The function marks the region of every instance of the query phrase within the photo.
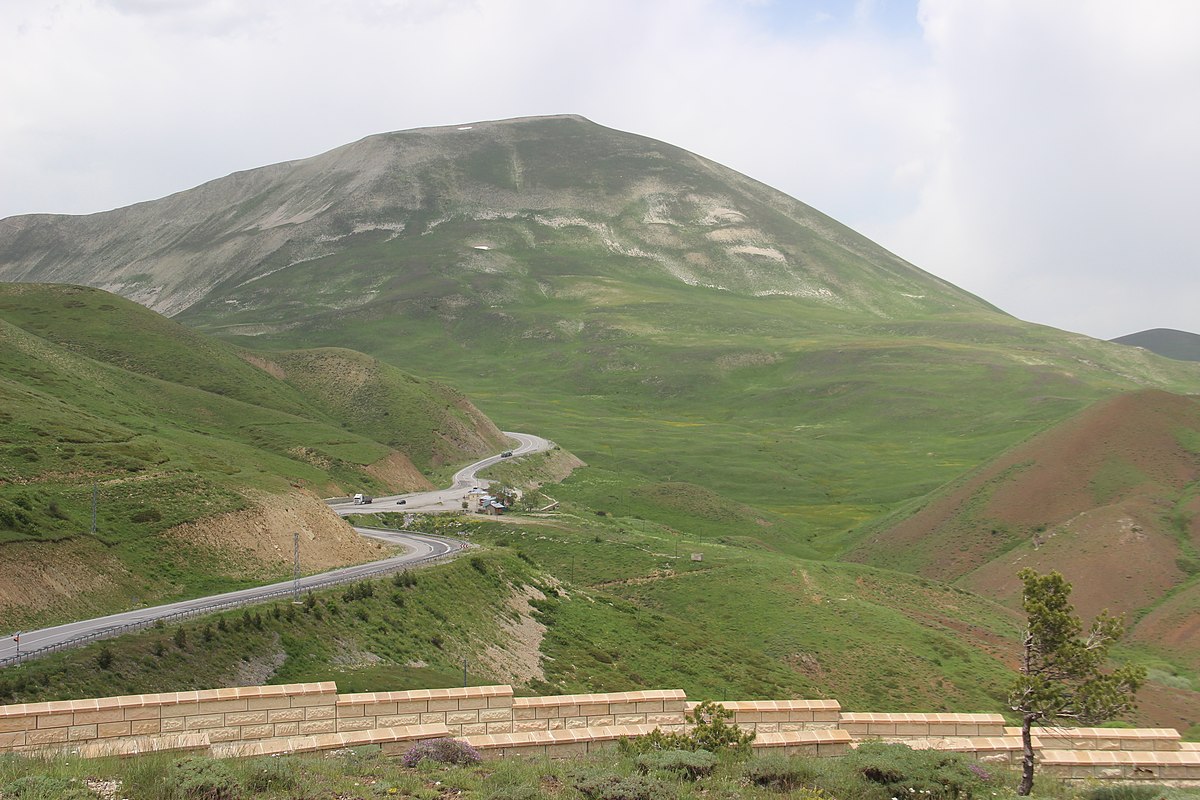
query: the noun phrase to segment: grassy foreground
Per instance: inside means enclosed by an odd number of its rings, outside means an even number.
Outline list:
[[[615,752],[568,760],[514,759],[456,766],[424,760],[414,767],[381,756],[376,749],[363,748],[319,756],[291,756],[226,761],[161,755],[89,761],[52,759],[35,762],[17,758],[0,759],[0,794],[23,800],[90,800],[98,796],[137,798],[141,800],[238,800],[251,797],[296,800],[367,800],[371,798],[526,800],[557,798],[564,800],[687,800],[703,798],[742,799],[797,797],[809,800],[890,800],[901,797],[928,800],[986,800],[1015,797],[1016,773],[1003,768],[981,767],[955,754],[912,751],[902,745],[869,744],[845,757],[820,759],[723,753],[717,758],[693,758],[707,753],[662,752],[639,757]],[[1071,785],[1041,776],[1032,796],[1060,800],[1175,800],[1200,797],[1200,790],[1151,786]]]

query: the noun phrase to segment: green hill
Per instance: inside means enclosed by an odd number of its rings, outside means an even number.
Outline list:
[[[133,596],[145,601],[192,594],[282,574],[290,564],[290,550],[267,556],[246,554],[256,536],[291,537],[290,525],[300,526],[312,539],[309,569],[368,558],[376,554],[315,498],[355,489],[398,490],[429,485],[416,467],[463,461],[501,448],[505,438],[455,390],[410,376],[359,354],[342,351],[277,354],[281,366],[195,333],[129,301],[95,289],[25,284],[0,285],[0,407],[4,422],[0,450],[0,559],[8,576],[0,590],[6,621],[53,620],[125,607]],[[91,518],[93,486],[99,499],[94,533]],[[218,536],[204,525],[230,528]]]

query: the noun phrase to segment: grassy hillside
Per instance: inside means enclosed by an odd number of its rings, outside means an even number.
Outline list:
[[[133,303],[97,290],[57,286],[1,285],[0,294],[0,557],[10,576],[0,590],[7,625],[23,625],[124,608],[136,597],[140,602],[203,593],[281,574],[291,561],[280,554],[266,562],[249,554],[253,539],[276,527],[298,525],[315,539],[309,569],[371,557],[378,549],[366,546],[314,498],[355,489],[400,489],[428,484],[397,444],[405,446],[426,466],[498,450],[504,437],[458,393],[347,352],[326,355],[342,377],[340,385],[406,387],[376,407],[391,423],[371,422],[366,412],[338,415],[338,388],[320,382],[320,354],[281,354],[294,374],[252,366],[236,349],[193,333]],[[185,524],[199,521],[210,527],[181,537]],[[90,520],[93,490],[98,498],[95,531]]]

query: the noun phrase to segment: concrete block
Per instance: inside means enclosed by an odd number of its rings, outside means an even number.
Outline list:
[[[290,737],[299,735],[299,722],[284,722],[273,725],[275,737]]]
[[[545,720],[548,730],[565,730],[565,721],[560,718]]]
[[[513,722],[495,722],[486,724],[486,734],[497,734],[512,733],[514,724]]]
[[[487,723],[482,723],[470,724],[463,724],[461,731],[461,735],[466,736],[484,735],[487,734]]]
[[[76,711],[73,716],[75,726],[101,723],[106,722],[115,722],[124,721],[126,718],[120,708],[107,709],[90,711]]]
[[[304,709],[304,721],[336,719],[336,708],[333,706],[309,706]]]
[[[620,702],[618,703],[612,703],[608,704],[608,713],[615,715],[628,714],[636,713],[638,710],[636,702]]]
[[[186,718],[186,729],[190,731],[224,727],[224,714],[215,714],[190,716]]]
[[[422,701],[415,703],[379,703],[351,706],[339,706],[338,711],[338,716],[348,716],[350,715],[341,713],[353,708],[361,710],[361,716],[381,716],[392,715],[406,711],[420,713],[427,710],[428,702]],[[414,706],[412,709],[407,706]]]
[[[380,728],[412,726],[420,724],[420,715],[415,712],[410,714],[399,714],[392,716],[382,716],[375,718],[376,726]]]
[[[21,730],[12,732],[0,733],[0,749],[5,749],[26,746],[26,730]]]
[[[512,718],[515,720],[531,720],[537,718],[536,709],[532,708],[512,708]],[[489,706],[489,710],[491,710],[492,706]]]
[[[371,730],[375,728],[375,723],[374,718],[368,717],[357,717],[355,718],[338,718],[336,721],[336,732],[342,732],[364,730]]]
[[[360,704],[354,705],[340,705],[336,706],[336,715],[338,719],[368,716],[365,713],[365,706]],[[375,717],[375,714],[370,715]]]
[[[260,710],[273,710],[291,708],[289,698],[285,696],[279,697],[271,697],[247,698],[247,711]]]
[[[128,707],[122,709],[123,717],[124,721],[145,720],[159,720],[161,717],[159,707]]]
[[[268,722],[273,724],[287,722],[299,722],[305,720],[305,711],[302,707],[297,709],[288,708],[284,709],[268,710]]]
[[[68,741],[77,741],[97,738],[97,724],[90,725],[79,725],[68,728]]]
[[[271,738],[275,736],[275,726],[268,724],[262,724],[260,725],[248,725],[240,728],[242,739],[258,739]]]
[[[160,733],[171,733],[184,732],[186,725],[186,718],[180,717],[174,717],[160,720]]]
[[[130,722],[131,728],[131,735],[154,735],[160,733],[160,720],[156,718],[150,719],[135,720]]]
[[[400,701],[395,704],[396,708],[394,713],[423,713],[428,712],[429,701],[425,700],[409,700],[407,701]]]
[[[460,710],[476,710],[488,708],[488,698],[484,697],[476,698],[462,698],[458,701]]]
[[[636,725],[646,724],[645,715],[639,714],[617,714],[615,718],[615,723],[617,726]]]
[[[516,718],[508,709],[494,709],[488,708],[477,711],[479,722],[491,722],[510,721]]]
[[[241,729],[236,727],[231,728],[227,727],[209,730],[207,734],[210,742],[221,742],[236,741],[242,739]]]
[[[454,697],[449,699],[432,699],[428,701],[428,712],[442,712],[455,711],[459,710],[459,701]]]
[[[101,738],[106,738],[118,736],[129,736],[131,733],[131,722],[121,722],[99,723],[97,726],[97,736]]]
[[[588,718],[584,717],[570,717],[565,719],[566,727],[568,729],[584,729],[588,727]]]
[[[289,697],[290,703],[290,707],[305,707],[317,705],[323,705],[336,706],[336,694],[330,693],[331,694],[293,695]]]
[[[54,728],[31,730],[25,732],[27,745],[32,746],[65,743],[68,739],[68,728],[64,727]]]
[[[9,733],[33,729],[37,728],[36,717],[29,716],[27,717],[22,717],[0,718],[0,733]]]
[[[420,715],[420,724],[445,724],[445,712],[441,713],[424,713]]]
[[[514,698],[510,695],[504,696],[492,696],[487,698],[488,702],[488,708],[512,708]]]
[[[614,716],[608,715],[602,716],[591,716],[587,717],[589,727],[610,727],[616,724]]]
[[[254,711],[228,713],[224,714],[225,724],[229,726],[264,725],[269,723],[268,712],[264,710]]]
[[[548,730],[548,723],[544,720],[518,720],[513,722],[513,732],[535,732]]]
[[[74,715],[70,712],[61,714],[53,714],[41,715],[36,718],[36,729],[63,728],[69,727],[74,724]]]
[[[336,719],[324,719],[322,720],[305,721],[299,723],[299,732],[301,736],[306,735],[330,733],[336,732]]]
[[[196,707],[196,713],[205,715],[209,714],[242,712],[247,710],[247,699],[226,699],[198,703]]]
[[[479,711],[475,710],[461,711],[446,712],[446,725],[459,725],[475,723],[480,721]]]

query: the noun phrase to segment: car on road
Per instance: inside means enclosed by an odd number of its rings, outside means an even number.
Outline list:
[[[406,499],[400,499],[396,501],[397,506],[398,505],[406,505],[407,502]]]
[[[513,456],[513,452],[510,450],[509,451],[505,451],[501,454],[501,458],[508,458]]]

